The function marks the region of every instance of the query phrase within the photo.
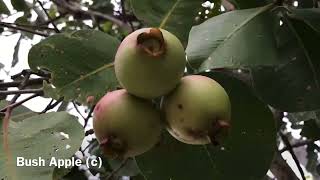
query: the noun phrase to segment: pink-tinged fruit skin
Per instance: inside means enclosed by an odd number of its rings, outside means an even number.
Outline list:
[[[123,89],[107,93],[106,95],[99,100],[95,107],[94,112],[93,128],[98,141],[105,155],[115,158],[116,157],[124,158],[137,156],[151,149],[159,140],[162,126],[161,127],[160,115],[158,111],[154,108],[150,102],[131,95],[126,92],[127,91]]]
[[[215,145],[219,144],[220,138],[226,135],[230,126],[231,110],[231,104],[227,93],[219,83],[210,78],[199,75],[190,75],[182,78],[178,87],[168,95],[163,98],[162,103],[162,109],[165,114],[165,118],[167,123],[167,128],[171,135],[172,135],[177,139],[185,143],[198,145],[211,143]]]
[[[168,93],[176,87],[183,75],[186,63],[184,48],[179,39],[169,32],[163,29],[159,29],[163,36],[164,44],[164,52],[157,56],[153,56],[144,51],[138,44],[137,37],[143,33],[150,33],[152,28],[144,28],[137,30],[127,36],[122,42],[119,47],[115,57],[115,70],[116,76],[122,87],[123,87],[130,93],[139,97],[149,99],[159,97]]]

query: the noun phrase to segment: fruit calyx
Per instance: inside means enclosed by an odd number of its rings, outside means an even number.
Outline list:
[[[149,32],[144,32],[138,35],[137,38],[137,45],[145,52],[149,55],[155,57],[162,55],[165,53],[165,48],[166,50],[164,38],[162,32],[157,28],[151,28]]]
[[[230,125],[227,121],[221,120],[217,120],[213,125],[211,131],[209,132],[209,136],[211,143],[215,146],[221,145],[220,144],[222,139],[226,137],[228,134],[230,129]]]

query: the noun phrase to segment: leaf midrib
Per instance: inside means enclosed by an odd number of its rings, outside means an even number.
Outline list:
[[[60,88],[58,91],[60,93],[64,88],[69,87],[69,86],[85,79],[105,69],[106,69],[110,68],[114,66],[114,63],[109,63],[107,64],[106,64],[103,66],[90,72],[83,76],[81,76],[77,79],[76,79],[73,81]]]
[[[299,45],[303,51],[304,54],[307,60],[307,61],[312,73],[314,82],[317,88],[319,88],[320,86],[319,82],[317,78],[317,74],[316,69],[315,69],[311,59],[302,39],[301,39],[299,35],[291,23],[288,19],[284,18],[284,19],[288,25],[289,28],[292,32],[296,38],[297,40]],[[313,29],[312,27],[309,28]],[[308,25],[307,22],[306,24]],[[305,24],[305,21],[304,22]]]
[[[172,14],[174,10],[175,10],[177,6],[181,1],[182,0],[177,0],[173,5],[166,15],[164,17],[159,26],[159,28],[163,28],[166,24],[169,18]]]
[[[229,33],[226,37],[215,49],[209,56],[209,57],[216,51],[220,48],[224,47],[224,44],[230,39],[231,39],[232,36],[236,34],[236,32],[237,32],[246,25],[254,18],[264,12],[268,10],[272,7],[273,7],[273,4],[269,4],[269,5],[263,7],[259,10],[251,15],[244,21],[238,26]]]

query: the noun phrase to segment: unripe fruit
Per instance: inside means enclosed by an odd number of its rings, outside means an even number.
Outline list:
[[[167,96],[163,98],[162,105],[162,110],[164,111],[169,133],[177,139],[188,144],[207,144],[211,142],[212,144],[217,145],[223,136],[225,136],[229,128],[229,122],[231,115],[231,107],[228,95],[227,94],[221,85],[212,79],[201,75],[191,75],[183,78],[177,88]]]
[[[98,141],[105,155],[115,158],[118,157],[123,158],[136,156],[145,152],[152,148],[159,140],[161,128],[160,115],[158,111],[154,108],[150,102],[131,95],[122,89],[107,93],[97,104],[94,110],[93,128]]]
[[[154,28],[144,28],[135,31],[127,36],[122,42],[118,49],[115,58],[115,70],[116,76],[121,85],[130,93],[139,97],[150,99],[162,96],[168,93],[175,88],[183,74],[186,62],[184,48],[178,38],[166,30]]]

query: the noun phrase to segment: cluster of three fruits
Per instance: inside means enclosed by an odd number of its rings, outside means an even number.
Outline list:
[[[220,127],[229,125],[223,122],[230,119],[230,104],[228,96],[222,87],[218,83],[211,79],[206,77],[197,75],[187,76],[182,78],[186,63],[184,49],[179,39],[166,30],[154,28],[143,28],[132,33],[125,38],[119,47],[115,59],[115,71],[118,80],[124,89],[107,93],[97,104],[94,111],[94,119],[93,123],[95,133],[104,153],[109,156],[132,157],[143,153],[152,148],[159,140],[162,127],[159,113],[152,105],[148,99],[152,99],[166,95],[163,99],[162,107],[165,114],[165,120],[169,131],[176,139],[189,144],[205,144],[213,141],[214,133],[212,132],[220,131]]]

